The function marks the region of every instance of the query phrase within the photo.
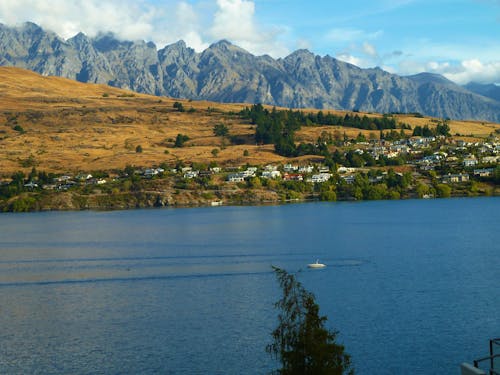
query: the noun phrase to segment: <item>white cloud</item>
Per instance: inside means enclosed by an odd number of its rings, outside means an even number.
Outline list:
[[[347,42],[351,42],[362,38],[364,34],[363,30],[358,29],[344,28],[334,28],[329,31],[324,37],[331,42],[343,43]]]
[[[260,35],[257,31],[254,22],[255,5],[252,1],[240,0],[217,0],[218,9],[215,15],[211,33],[216,39],[221,39],[226,38],[234,40],[243,40],[253,42],[259,42]]]
[[[378,58],[378,53],[376,49],[373,45],[366,42],[364,43],[363,44],[363,51],[365,54],[375,58]]]
[[[328,31],[325,35],[325,39],[330,42],[337,43],[347,43],[358,42],[364,40],[374,40],[378,38],[383,35],[383,31],[379,30],[374,32],[368,32],[364,30],[360,29],[352,28],[333,28]]]
[[[142,39],[152,34],[155,12],[152,6],[146,3],[129,0],[110,0],[106,1],[92,0],[81,1],[71,0],[54,0],[48,1],[26,0],[1,0],[0,5],[0,21],[11,25],[29,21],[34,22],[49,30],[53,31],[64,38],[70,38],[80,31],[94,37],[99,31],[111,31],[124,38],[131,39]]]
[[[283,56],[289,53],[288,49],[279,43],[278,37],[282,30],[276,28],[270,29],[256,23],[255,16],[255,2],[246,0],[217,0],[217,4],[218,8],[215,14],[212,26],[210,30],[210,34],[214,40],[224,39],[228,39],[241,47],[246,49],[255,54],[270,54],[276,56]]]
[[[124,39],[154,41],[159,48],[182,39],[189,46],[200,52],[218,39],[227,39],[254,54],[268,54],[274,57],[282,57],[290,53],[289,47],[310,49],[323,43],[329,45],[328,50],[340,59],[364,68],[378,66],[399,74],[413,74],[425,71],[439,73],[458,83],[471,81],[500,83],[500,67],[498,39],[486,35],[472,45],[465,46],[458,42],[446,44],[428,40],[408,40],[409,45],[393,45],[389,51],[398,50],[393,52],[384,51],[381,40],[385,33],[381,30],[370,31],[357,27],[334,28],[326,31],[322,37],[314,38],[314,35],[301,35],[291,26],[260,24],[256,10],[256,0],[49,0],[0,0],[0,22],[10,25],[31,21],[68,39],[81,31],[90,36],[109,31]],[[376,10],[403,6],[418,0],[384,0]],[[416,51],[410,56],[406,51]]]
[[[205,49],[209,44],[221,39],[227,39],[255,54],[270,54],[276,57],[284,56],[290,52],[280,38],[286,32],[285,28],[273,26],[267,27],[257,23],[255,15],[255,2],[250,0],[209,0],[203,1],[169,0],[156,1],[150,0],[50,0],[0,0],[0,22],[13,25],[28,21],[38,24],[47,30],[53,31],[65,39],[72,37],[80,31],[92,37],[101,32],[111,31],[119,38],[130,40],[143,40],[155,42],[159,48],[182,39],[191,47],[198,51]]]
[[[398,74],[406,75],[415,74],[423,72],[430,72],[440,74],[454,82],[460,84],[466,84],[470,82],[487,83],[500,83],[500,61],[483,62],[478,59],[472,59],[460,61],[418,61],[410,59],[405,59],[398,64],[397,70]]]
[[[442,74],[449,79],[460,84],[465,84],[472,81],[482,83],[500,83],[500,61],[496,61],[484,63],[477,59],[473,59],[469,60],[465,60],[460,63],[460,66],[455,69],[447,70],[445,68]]]
[[[159,33],[158,29],[156,33],[156,37],[160,45],[164,45],[181,39],[185,41],[187,45],[198,51],[203,50],[208,47],[209,43],[205,42],[201,30],[202,30],[200,20],[196,11],[192,5],[182,1],[183,2],[178,3],[174,13],[176,26],[169,33],[167,27]],[[171,40],[162,40],[160,35],[166,35]],[[171,33],[175,30],[175,34]]]
[[[343,61],[354,65],[358,67],[364,68],[373,67],[373,64],[369,60],[355,56],[347,52],[343,52],[336,54],[336,58]]]
[[[296,40],[296,43],[295,43],[298,49],[306,49],[310,50],[312,46],[310,41],[306,39],[302,38],[298,38],[300,39]]]
[[[328,42],[336,45],[339,51],[334,55],[339,59],[362,68],[369,68],[382,65],[382,60],[375,44],[375,41],[383,35],[383,31],[379,30],[374,32],[368,32],[362,29],[348,28],[336,28],[330,30],[325,36],[325,38]]]

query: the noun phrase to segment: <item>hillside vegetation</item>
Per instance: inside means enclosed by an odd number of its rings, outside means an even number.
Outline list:
[[[288,159],[276,154],[273,145],[260,145],[255,143],[255,126],[237,114],[248,105],[242,104],[222,104],[210,102],[181,100],[139,94],[102,85],[84,84],[58,77],[44,77],[23,69],[0,67],[0,176],[7,177],[19,170],[29,172],[33,166],[40,170],[56,173],[76,173],[84,171],[124,169],[127,165],[147,167],[164,163],[175,166],[179,161],[187,164],[215,162],[220,165],[261,165],[284,162]],[[302,142],[315,142],[323,132],[340,132],[350,138],[356,137],[360,132],[368,138],[379,138],[379,131],[335,126],[314,126],[301,128],[296,134],[296,140]],[[500,128],[499,124],[465,121],[450,121],[451,134],[459,134],[470,138],[483,138]],[[411,127],[428,125],[432,127],[436,122],[429,118],[411,115],[394,115],[398,123],[405,123]],[[228,130],[227,136],[215,136],[213,127],[222,123]],[[180,147],[174,147],[178,133],[190,138]],[[343,117],[347,111],[331,111]],[[173,106],[181,102],[183,112]],[[383,117],[377,114],[366,114],[370,117]]]
[[[257,204],[288,201],[427,198],[457,196],[500,195],[499,141],[500,125],[492,123],[456,121],[424,117],[420,114],[380,114],[338,111],[298,110],[250,104],[224,104],[144,95],[103,85],[85,84],[61,78],[45,77],[17,68],[0,68],[0,211],[18,211],[84,209],[116,209],[144,207],[235,204]]]

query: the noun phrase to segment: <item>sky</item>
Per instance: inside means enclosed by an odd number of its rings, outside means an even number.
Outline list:
[[[67,39],[81,31],[91,37],[101,32],[113,32],[121,39],[154,41],[158,48],[183,40],[199,53],[217,40],[226,39],[256,55],[267,54],[275,58],[284,57],[296,50],[304,48],[320,56],[328,55],[364,68],[379,67],[392,73],[407,75],[423,72],[438,73],[459,84],[472,82],[500,84],[500,0],[311,0],[307,1],[291,0],[0,0],[0,23],[12,26],[31,21]]]

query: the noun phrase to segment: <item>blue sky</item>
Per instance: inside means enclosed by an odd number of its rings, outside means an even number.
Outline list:
[[[199,52],[219,39],[226,39],[255,54],[268,54],[274,57],[283,57],[297,49],[304,48],[322,56],[329,55],[364,68],[378,66],[388,71],[404,75],[425,71],[442,74],[461,85],[470,81],[486,83],[500,83],[500,0],[352,0],[346,1],[250,0],[36,0],[0,0],[0,22],[11,25],[31,20],[67,39],[81,30],[92,37],[100,31],[112,31],[124,39],[142,39],[155,42],[159,48],[182,39]]]

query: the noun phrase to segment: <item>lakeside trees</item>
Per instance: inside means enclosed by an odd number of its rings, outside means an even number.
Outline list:
[[[273,267],[280,286],[283,292],[283,297],[276,302],[275,306],[279,311],[277,328],[272,332],[273,342],[266,347],[266,351],[280,361],[282,367],[275,372],[284,375],[351,374],[355,373],[352,368],[349,354],[345,353],[344,346],[335,342],[338,332],[324,327],[328,317],[319,315],[319,306],[316,302],[313,294],[305,289],[295,276],[278,267]]]
[[[10,181],[0,181],[0,211],[34,211],[44,209],[69,209],[90,208],[89,204],[78,204],[81,197],[93,199],[95,208],[119,208],[117,204],[101,206],[107,199],[111,202],[120,202],[126,200],[126,195],[130,194],[136,205],[150,206],[151,198],[145,192],[157,191],[156,195],[167,197],[172,204],[187,204],[194,196],[197,204],[210,204],[208,197],[216,196],[228,204],[257,203],[267,201],[281,202],[314,200],[335,201],[395,199],[499,195],[500,167],[481,168],[485,176],[476,175],[471,167],[464,174],[458,170],[436,166],[434,170],[416,172],[410,168],[362,168],[351,171],[338,170],[336,164],[342,163],[347,155],[335,154],[335,160],[326,158],[323,163],[306,172],[294,173],[282,166],[283,177],[268,178],[257,175],[264,172],[262,167],[256,167],[255,175],[235,184],[227,179],[231,172],[220,168],[215,172],[209,171],[209,166],[192,164],[194,174],[187,176],[183,161],[178,161],[173,170],[166,164],[160,165],[161,173],[154,168],[145,169],[127,165],[124,170],[114,170],[112,179],[106,171],[93,171],[72,176],[49,173],[32,168],[29,174],[19,171],[10,175]],[[319,172],[320,168],[327,169],[330,176],[327,180],[319,182],[313,180],[313,175]],[[360,155],[352,153],[353,160],[364,157],[367,153]],[[219,153],[219,149],[212,149],[212,157]],[[60,194],[72,197],[67,199],[57,198]],[[180,190],[186,193],[186,198],[179,195]],[[216,161],[212,159],[210,167],[216,166]],[[200,172],[204,177],[194,177]],[[64,201],[68,206],[60,206]]]

